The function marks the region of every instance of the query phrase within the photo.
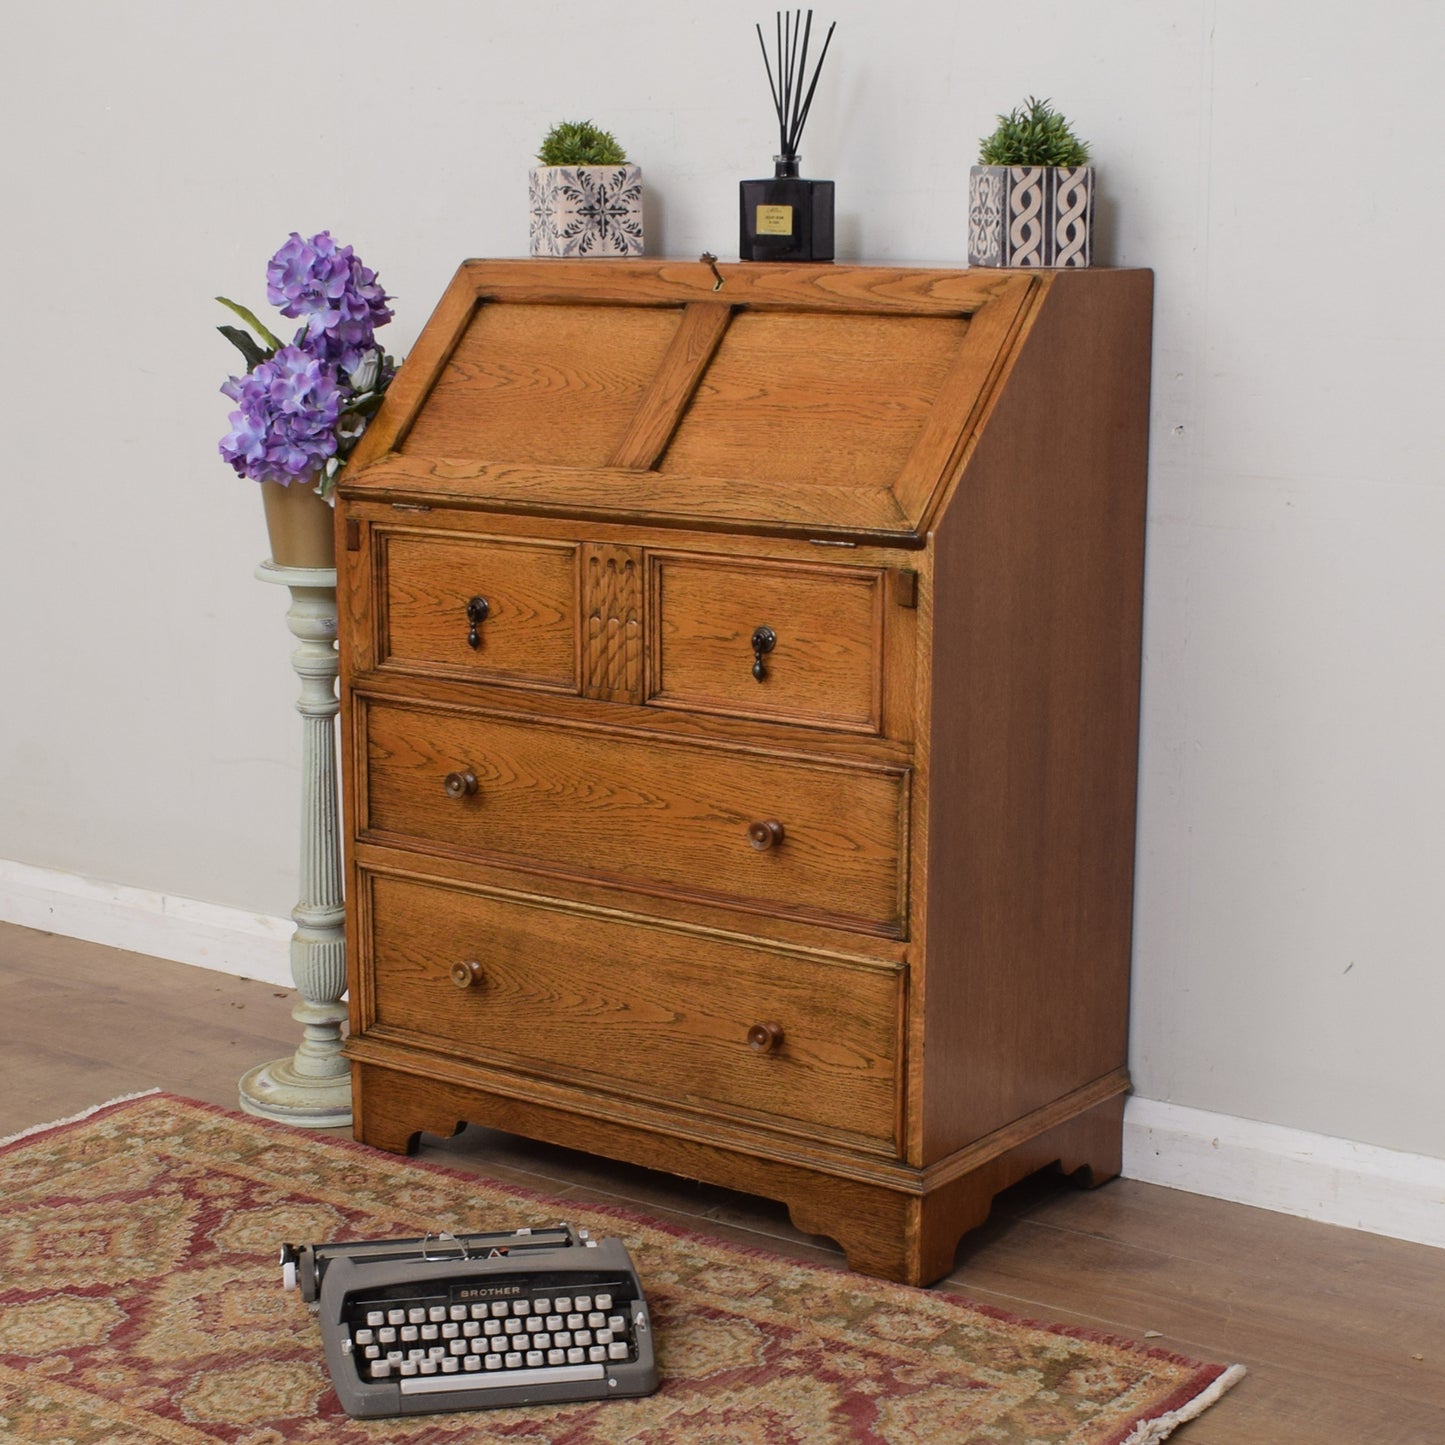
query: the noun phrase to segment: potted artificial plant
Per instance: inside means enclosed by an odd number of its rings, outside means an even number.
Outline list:
[[[640,167],[631,163],[613,135],[588,121],[559,123],[548,132],[537,154],[538,165],[529,172],[530,248],[533,257],[636,256],[643,253],[642,185]]]
[[[247,362],[244,376],[230,378],[220,390],[238,406],[229,416],[231,430],[220,442],[220,454],[239,474],[260,484],[274,562],[277,566],[327,569],[335,564],[331,496],[339,470],[379,406],[397,366],[375,343],[375,330],[392,319],[388,295],[350,246],[339,246],[326,231],[306,239],[294,232],[267,264],[267,297],[282,316],[302,323],[289,345],[264,325],[249,309],[225,297],[216,298],[251,329],[226,325],[218,328]]]
[[[968,254],[969,265],[1007,267],[1087,267],[1092,261],[1093,173],[1086,145],[1077,138],[1067,120],[1051,108],[1049,101],[1029,98],[1025,105],[998,117],[995,131],[981,141],[980,162],[970,170]]]

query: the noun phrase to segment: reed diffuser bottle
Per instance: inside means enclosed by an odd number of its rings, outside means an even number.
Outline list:
[[[776,74],[760,26],[756,26],[779,125],[779,153],[774,157],[775,171],[772,178],[740,182],[740,258],[746,261],[831,261],[834,257],[834,181],[801,178],[798,148],[836,21],[830,25],[810,81],[806,82],[813,11],[778,12],[776,27]]]

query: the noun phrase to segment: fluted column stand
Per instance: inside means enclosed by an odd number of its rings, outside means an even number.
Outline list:
[[[292,915],[297,925],[291,944],[291,970],[300,1001],[292,1012],[304,1034],[294,1056],[251,1069],[239,1082],[240,1105],[247,1113],[315,1128],[349,1126],[352,1121],[349,1066],[342,1054],[341,1027],[349,1012],[342,1000],[347,988],[335,736],[339,659],[336,651],[337,613],[335,570],[280,567],[268,560],[255,569],[258,579],[288,586],[292,600],[286,622],[299,643],[291,659],[303,687],[297,707],[303,718],[300,899]]]

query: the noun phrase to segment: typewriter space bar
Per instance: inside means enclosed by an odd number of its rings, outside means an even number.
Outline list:
[[[442,1393],[602,1379],[606,1373],[603,1364],[588,1364],[495,1371],[485,1374],[461,1373],[403,1378],[399,1381],[402,1394]]]

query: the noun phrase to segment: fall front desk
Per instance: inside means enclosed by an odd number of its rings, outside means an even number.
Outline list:
[[[1099,1182],[1118,1172],[1126,1058],[1152,280],[1145,270],[1035,272],[641,261],[471,261],[460,267],[343,478],[337,514],[353,1095],[357,1137],[393,1151],[469,1121],[783,1200],[800,1228],[836,1238],[857,1270],[925,1284],[949,1272],[961,1234],[984,1219],[996,1191],[1049,1163]]]

